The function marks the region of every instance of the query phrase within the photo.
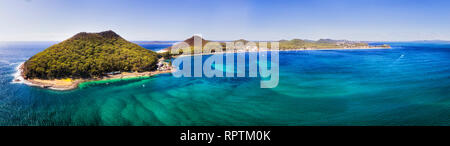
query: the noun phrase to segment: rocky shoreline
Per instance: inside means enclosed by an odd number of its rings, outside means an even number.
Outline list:
[[[113,75],[104,76],[100,78],[80,79],[56,79],[52,80],[34,79],[26,79],[24,75],[23,69],[24,67],[24,63],[21,63],[17,68],[18,74],[13,80],[14,83],[22,83],[31,86],[60,91],[64,91],[77,89],[79,84],[85,82],[96,81],[114,79],[123,79],[130,78],[143,77],[147,77],[165,73],[170,73],[174,70],[170,67],[169,67],[165,70],[160,70],[145,72],[127,72],[119,74]]]

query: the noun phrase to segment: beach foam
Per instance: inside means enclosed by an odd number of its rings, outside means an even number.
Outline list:
[[[11,83],[22,84],[22,83],[25,84],[32,84],[30,83],[24,79],[21,75],[22,74],[22,70],[21,68],[24,64],[26,62],[23,62],[19,63],[15,63],[18,64],[15,69],[16,71],[13,75],[14,77]]]

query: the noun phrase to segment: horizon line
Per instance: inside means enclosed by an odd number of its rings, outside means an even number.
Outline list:
[[[426,40],[400,40],[395,41],[387,40],[379,40],[381,41],[373,40],[355,40],[339,39],[321,38],[323,39],[327,39],[339,41],[340,40],[350,41],[359,42],[450,42],[450,40],[442,40],[438,39]],[[61,42],[67,40],[67,39],[63,40],[25,40],[7,40],[9,41],[0,40],[0,42]],[[128,40],[126,41],[135,42],[180,42],[185,40]],[[248,40],[246,41],[261,42],[271,42],[285,40],[291,41],[290,40],[298,39],[300,38],[293,38],[295,39],[291,39],[271,40]],[[235,40],[212,40],[204,39],[210,41],[220,42],[237,41]],[[301,40],[305,40],[316,41],[321,40],[319,39],[315,40],[309,39],[299,39]],[[241,39],[236,39],[239,40]]]

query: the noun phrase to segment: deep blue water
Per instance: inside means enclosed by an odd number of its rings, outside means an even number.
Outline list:
[[[154,51],[158,51],[165,48],[169,47],[173,44],[138,44],[143,47]]]
[[[17,65],[56,42],[12,42],[0,44],[0,125],[450,125],[450,43],[388,43],[394,48],[373,50],[341,50],[297,51],[279,52],[280,81],[276,88],[264,89],[259,86],[260,78],[175,78],[169,73],[145,79],[120,81],[107,84],[103,82],[85,84],[79,89],[71,91],[53,91],[11,83]],[[158,50],[167,46],[146,44],[141,46],[149,49]]]

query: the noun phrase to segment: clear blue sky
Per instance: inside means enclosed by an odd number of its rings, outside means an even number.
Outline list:
[[[396,41],[419,40],[450,40],[450,2],[446,0],[151,0],[147,1],[141,0],[0,0],[0,41],[60,41],[68,38],[78,32],[96,32],[106,30],[114,30],[128,40],[182,40],[194,34],[202,34],[205,38],[213,40],[231,40],[243,38],[251,40],[273,40],[299,38],[304,39],[315,39],[324,38],[358,40],[372,40],[376,41],[385,40]]]

